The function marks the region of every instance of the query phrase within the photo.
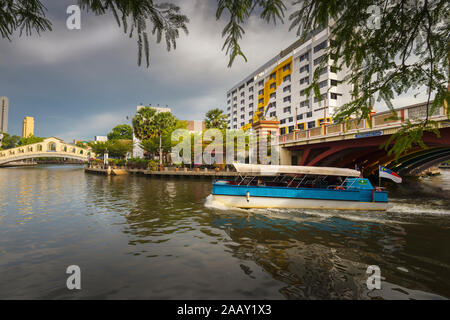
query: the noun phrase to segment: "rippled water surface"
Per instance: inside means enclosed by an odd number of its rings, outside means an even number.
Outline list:
[[[81,166],[46,166],[31,168],[0,168],[0,299],[77,299],[84,298],[117,299],[121,298],[152,299],[432,299],[450,298],[450,171],[444,171],[442,175],[424,179],[419,183],[393,187],[391,191],[391,208],[385,213],[288,210],[234,210],[218,206],[208,199],[211,189],[211,181],[192,179],[159,179],[134,176],[108,177],[85,174]],[[75,292],[66,289],[66,268],[70,265],[79,265],[82,273],[82,290]],[[379,265],[382,279],[382,290],[368,291],[366,270],[369,265]]]

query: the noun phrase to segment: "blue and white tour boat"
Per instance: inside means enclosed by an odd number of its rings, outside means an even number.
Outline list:
[[[221,180],[213,182],[212,191],[213,200],[230,207],[245,208],[294,208],[317,209],[346,210],[386,210],[388,206],[388,193],[381,188],[374,187],[368,179],[362,178],[360,172],[352,169],[325,167],[273,165],[236,164],[234,166],[240,175],[234,180]]]

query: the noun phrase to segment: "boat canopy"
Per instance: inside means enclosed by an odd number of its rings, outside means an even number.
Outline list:
[[[234,163],[233,165],[238,172],[250,174],[267,175],[290,174],[294,174],[298,175],[302,174],[313,175],[337,176],[354,177],[358,177],[362,174],[359,171],[351,169],[330,167],[299,166],[281,165],[266,165],[250,164]]]

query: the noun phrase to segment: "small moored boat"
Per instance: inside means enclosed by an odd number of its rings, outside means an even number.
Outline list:
[[[356,170],[341,168],[300,166],[237,164],[233,164],[239,174],[235,180],[221,180],[213,182],[212,193],[213,200],[228,206],[240,208],[294,208],[317,209],[346,210],[386,210],[388,205],[388,194],[382,188],[374,187],[368,179],[361,177],[361,173]]]

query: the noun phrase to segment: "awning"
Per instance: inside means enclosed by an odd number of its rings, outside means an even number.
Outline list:
[[[302,174],[314,175],[335,176],[358,177],[362,174],[359,171],[351,169],[330,167],[299,166],[277,165],[263,165],[251,164],[233,163],[234,166],[238,172],[251,174],[266,175],[291,174],[301,175]]]

